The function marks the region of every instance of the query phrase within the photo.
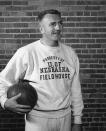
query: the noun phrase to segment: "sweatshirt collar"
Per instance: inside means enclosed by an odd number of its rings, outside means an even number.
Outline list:
[[[47,50],[59,50],[60,47],[60,43],[59,42],[58,46],[49,46],[45,44],[43,44],[40,38],[39,42],[42,48],[46,49]]]

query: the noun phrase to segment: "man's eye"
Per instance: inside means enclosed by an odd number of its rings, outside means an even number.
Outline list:
[[[61,20],[60,25],[63,25],[63,22]]]
[[[61,21],[57,23],[55,22],[51,23],[50,26],[55,26],[57,25],[62,26],[63,24],[63,22]]]
[[[55,23],[51,23],[51,26],[55,26],[57,24]]]

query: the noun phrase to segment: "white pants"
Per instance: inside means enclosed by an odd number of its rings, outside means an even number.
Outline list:
[[[46,118],[32,115],[28,115],[26,118],[25,129],[25,131],[71,131],[71,113],[68,114],[63,117],[57,118]]]

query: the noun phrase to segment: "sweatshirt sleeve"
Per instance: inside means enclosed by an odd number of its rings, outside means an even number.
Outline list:
[[[72,109],[74,117],[74,123],[77,124],[81,124],[81,119],[82,113],[83,107],[84,109],[82,97],[81,88],[79,77],[79,61],[77,56],[76,58],[75,65],[76,69],[74,78],[73,79],[71,91],[72,93],[71,102],[72,100]]]
[[[19,49],[10,60],[6,66],[0,73],[0,102],[2,107],[4,108],[4,104],[7,99],[7,93],[6,93],[9,86],[13,85],[14,84],[21,78],[24,76],[26,68],[27,68],[26,59],[28,59],[24,57],[26,57],[24,51],[23,51],[20,49]]]

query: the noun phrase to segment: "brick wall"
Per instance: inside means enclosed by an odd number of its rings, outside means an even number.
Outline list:
[[[85,108],[83,112],[84,113],[83,118],[83,131],[106,131],[106,1],[104,0],[0,0],[0,71],[3,69],[16,50],[21,47],[40,38],[41,35],[39,34],[36,21],[37,12],[42,9],[55,8],[61,10],[64,21],[64,34],[62,40],[65,44],[73,47],[76,51],[79,57],[80,61],[80,75]],[[0,107],[0,131],[19,131],[24,130],[24,122],[23,117],[16,114],[10,112],[4,111]]]

